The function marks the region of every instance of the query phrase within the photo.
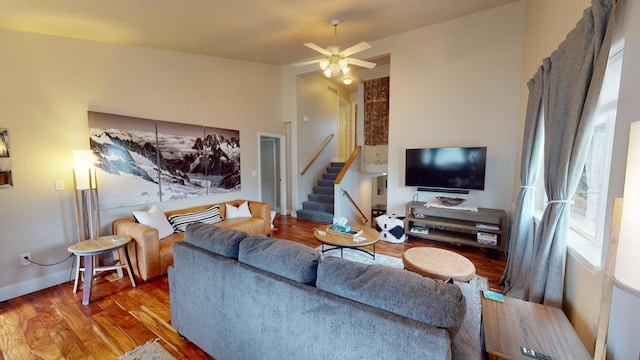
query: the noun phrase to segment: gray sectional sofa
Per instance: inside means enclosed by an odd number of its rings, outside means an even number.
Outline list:
[[[245,359],[482,359],[479,292],[472,284],[450,284],[422,277],[409,271],[378,265],[367,265],[339,258],[331,257],[322,260],[318,251],[298,243],[258,235],[249,237],[243,232],[198,223],[188,226],[184,241],[174,244],[174,263],[169,269],[171,324],[178,332],[218,360]]]

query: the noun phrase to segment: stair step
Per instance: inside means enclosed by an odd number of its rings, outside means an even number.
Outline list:
[[[330,167],[336,167],[340,168],[344,167],[345,163],[343,162],[331,162],[330,165]]]
[[[334,195],[334,187],[328,187],[317,186],[313,187],[313,193],[315,194],[319,194]]]
[[[325,180],[330,180],[332,181],[336,179],[338,174],[339,173],[323,173],[322,175],[322,179]]]
[[[318,180],[318,186],[329,187],[334,187],[334,185],[333,180],[327,180],[321,179],[323,180]]]
[[[334,212],[334,206],[332,202],[331,204],[313,201],[305,201],[302,203],[303,209],[308,210],[312,210],[324,212],[333,214]]]
[[[334,201],[334,196],[332,195],[318,194],[308,194],[308,200],[318,202],[329,204],[333,205]]]
[[[301,219],[305,219],[309,220],[314,221],[330,224],[333,222],[333,214],[314,210],[301,209],[297,211],[297,217]]]
[[[342,169],[342,167],[327,167],[326,170],[327,173],[336,174],[338,174]]]

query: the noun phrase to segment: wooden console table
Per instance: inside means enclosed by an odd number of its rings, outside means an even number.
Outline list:
[[[504,296],[504,303],[497,301],[482,298],[482,317],[486,349],[490,359],[514,359],[533,360],[533,358],[522,354],[519,347],[523,346],[554,357],[558,360],[585,359],[593,359],[561,309],[525,301]]]

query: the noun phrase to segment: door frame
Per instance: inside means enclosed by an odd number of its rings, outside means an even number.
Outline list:
[[[286,188],[286,138],[284,135],[260,132],[258,132],[257,135],[258,163],[259,161],[258,172],[258,184],[262,184],[262,164],[260,159],[262,158],[261,149],[261,142],[262,138],[274,138],[278,139],[277,144],[279,156],[278,158],[274,159],[274,163],[278,164],[280,181],[279,185],[280,195],[280,215],[287,215]],[[262,200],[262,186],[258,186],[258,196],[261,202]]]

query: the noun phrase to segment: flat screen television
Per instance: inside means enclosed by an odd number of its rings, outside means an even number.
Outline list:
[[[406,149],[405,186],[417,186],[438,189],[485,190],[486,147],[448,147],[446,148],[434,148]]]

